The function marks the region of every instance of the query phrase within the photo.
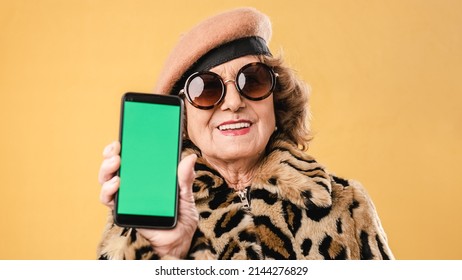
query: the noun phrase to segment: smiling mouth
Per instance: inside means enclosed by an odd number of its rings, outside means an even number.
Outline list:
[[[228,124],[218,126],[218,129],[221,131],[234,130],[238,130],[243,128],[247,128],[251,126],[251,124],[247,122],[242,122],[238,123]]]

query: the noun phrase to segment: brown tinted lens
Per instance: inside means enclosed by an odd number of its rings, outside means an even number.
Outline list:
[[[220,101],[223,94],[223,87],[221,81],[219,77],[210,73],[200,73],[191,78],[187,86],[186,91],[194,105],[201,107],[211,107]]]
[[[270,92],[273,86],[273,79],[271,71],[266,65],[257,63],[259,64],[251,64],[243,68],[238,75],[237,80],[237,84],[240,90],[243,95],[250,99],[259,99],[267,96]]]

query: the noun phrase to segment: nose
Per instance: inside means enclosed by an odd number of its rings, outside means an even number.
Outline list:
[[[235,80],[226,80],[224,82],[226,89],[226,94],[222,103],[221,108],[222,110],[226,110],[228,109],[234,112],[238,111],[240,108],[244,108],[245,107],[245,103],[242,96],[241,96],[236,87],[236,85]]]

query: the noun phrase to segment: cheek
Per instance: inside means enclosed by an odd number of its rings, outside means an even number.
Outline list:
[[[186,115],[187,123],[187,127],[186,125],[187,133],[187,134],[192,141],[193,139],[197,133],[196,133],[195,129],[197,128],[197,120],[195,120],[189,113]]]
[[[187,130],[187,134],[190,140],[197,145],[201,138],[201,137],[205,136],[205,130],[207,129],[210,117],[210,113],[207,111],[198,109],[187,103],[186,108],[187,112],[186,114],[187,124],[186,128]]]
[[[276,126],[274,114],[267,114],[269,115],[265,116],[264,127],[264,137],[268,140],[274,132]]]
[[[266,133],[272,134],[275,128],[276,124],[275,118],[274,107],[272,98],[268,98],[262,106],[258,108],[258,114],[262,124]]]

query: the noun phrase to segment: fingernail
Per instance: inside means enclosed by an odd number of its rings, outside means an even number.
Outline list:
[[[111,179],[111,184],[115,184],[118,180],[118,177],[116,176]]]
[[[113,147],[112,143],[111,145],[108,146],[104,149],[104,153],[107,154],[112,151]]]

